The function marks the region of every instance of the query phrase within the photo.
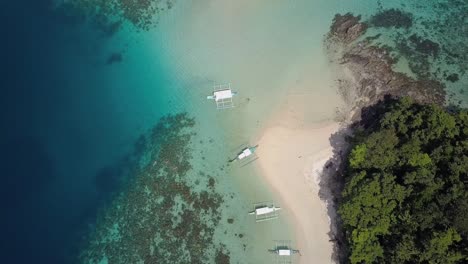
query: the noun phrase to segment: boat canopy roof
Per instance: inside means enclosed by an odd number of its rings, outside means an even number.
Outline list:
[[[252,150],[251,152],[250,148],[247,148],[243,150],[241,154],[239,154],[238,158],[241,159],[242,159],[251,155],[252,154]]]
[[[215,98],[216,101],[222,100],[226,99],[231,98],[233,97],[233,93],[231,89],[226,89],[222,90],[219,90],[214,92],[213,94]]]
[[[264,207],[260,208],[257,208],[255,211],[257,215],[267,214],[275,211],[275,208],[273,207]]]
[[[291,254],[291,250],[289,249],[279,249],[278,251],[278,255],[283,256],[290,256]]]

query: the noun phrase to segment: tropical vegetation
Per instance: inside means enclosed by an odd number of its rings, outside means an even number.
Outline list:
[[[350,140],[351,146],[344,175],[345,182],[339,209],[348,248],[348,260],[352,263],[468,263],[468,111],[460,109],[448,110],[435,105],[420,105],[407,98],[397,100],[388,100],[368,109],[368,116],[364,118]]]

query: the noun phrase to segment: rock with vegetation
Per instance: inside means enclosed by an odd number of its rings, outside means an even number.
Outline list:
[[[468,263],[468,111],[459,109],[448,111],[434,104],[424,105],[415,103],[407,97],[399,100],[389,99],[367,109],[351,140],[351,150],[347,158],[347,164],[343,174],[345,182],[338,210],[342,220],[348,249],[348,259],[350,263]]]

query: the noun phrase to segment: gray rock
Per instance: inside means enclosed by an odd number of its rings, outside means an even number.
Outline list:
[[[441,105],[445,103],[445,93],[443,84],[437,80],[417,79],[410,77],[403,73],[395,72],[392,67],[396,62],[389,54],[391,53],[385,48],[373,46],[369,40],[357,40],[366,33],[367,24],[360,22],[360,17],[348,13],[344,15],[336,15],[333,21],[328,37],[329,46],[342,47],[331,52],[342,51],[339,55],[339,63],[349,71],[352,76],[352,80],[340,81],[340,92],[344,95],[352,95],[355,97],[345,98],[352,110],[353,116],[351,120],[357,119],[360,115],[360,108],[371,105],[382,99],[387,95],[396,97],[411,96],[416,102],[425,103],[435,103]],[[330,56],[336,57],[337,53]]]

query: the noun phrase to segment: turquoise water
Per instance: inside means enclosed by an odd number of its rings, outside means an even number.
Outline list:
[[[187,263],[191,253],[199,252],[204,264],[224,260],[228,254],[232,263],[264,263],[272,258],[266,251],[276,239],[295,239],[288,213],[283,211],[278,220],[257,225],[247,214],[254,202],[277,199],[255,169],[255,164],[242,168],[226,165],[240,144],[255,144],[258,135],[268,124],[269,117],[285,104],[282,97],[292,94],[305,99],[307,121],[311,123],[332,119],[341,102],[333,87],[333,74],[329,68],[322,43],[335,13],[355,12],[367,20],[380,8],[377,1],[273,1],[266,3],[246,1],[179,1],[169,10],[157,13],[158,25],[148,30],[138,30],[124,20],[116,33],[102,33],[102,25],[84,22],[82,15],[70,16],[69,9],[53,11],[47,1],[39,1],[28,10],[14,4],[5,7],[5,19],[17,27],[9,29],[10,39],[3,44],[9,55],[3,87],[9,88],[2,98],[2,116],[9,128],[2,131],[2,169],[7,177],[1,197],[11,201],[5,222],[12,263],[67,263],[81,255],[80,262],[93,262],[117,259],[129,263],[158,256],[156,248],[166,249],[180,242],[179,256],[172,256],[174,262]],[[230,82],[239,95],[235,100],[236,108],[226,111],[216,111],[214,105],[205,99],[213,84]],[[187,120],[194,118],[195,126],[187,126],[171,137],[163,128],[152,141],[153,129],[164,115],[188,112]],[[444,11],[418,1],[405,6],[399,1],[385,1],[382,8],[404,8],[418,15],[415,25],[422,25]],[[454,83],[446,82],[453,102],[468,102],[466,88],[467,74],[459,74],[460,80]],[[166,173],[165,190],[149,187],[163,172],[155,170],[155,166]],[[191,211],[194,221],[183,222],[191,231],[175,228],[182,222],[181,213]],[[156,151],[164,147],[161,141],[182,151],[184,155],[171,152],[166,156]],[[166,231],[156,219],[169,220],[163,216],[171,211],[171,232]],[[204,240],[198,241],[189,235],[196,227],[206,231]],[[389,29],[386,43],[402,31]],[[171,163],[176,157],[183,158],[191,164],[184,170],[185,163]],[[174,202],[163,211],[164,197]],[[167,235],[180,236],[169,244]],[[440,43],[443,34],[436,34],[433,40]],[[141,213],[141,217],[132,216],[132,209]],[[23,22],[36,15],[35,23]],[[137,250],[138,254],[129,256],[124,253]],[[161,124],[179,124],[164,119]],[[142,237],[146,234],[155,234],[154,238]],[[18,17],[6,14],[24,14]]]

